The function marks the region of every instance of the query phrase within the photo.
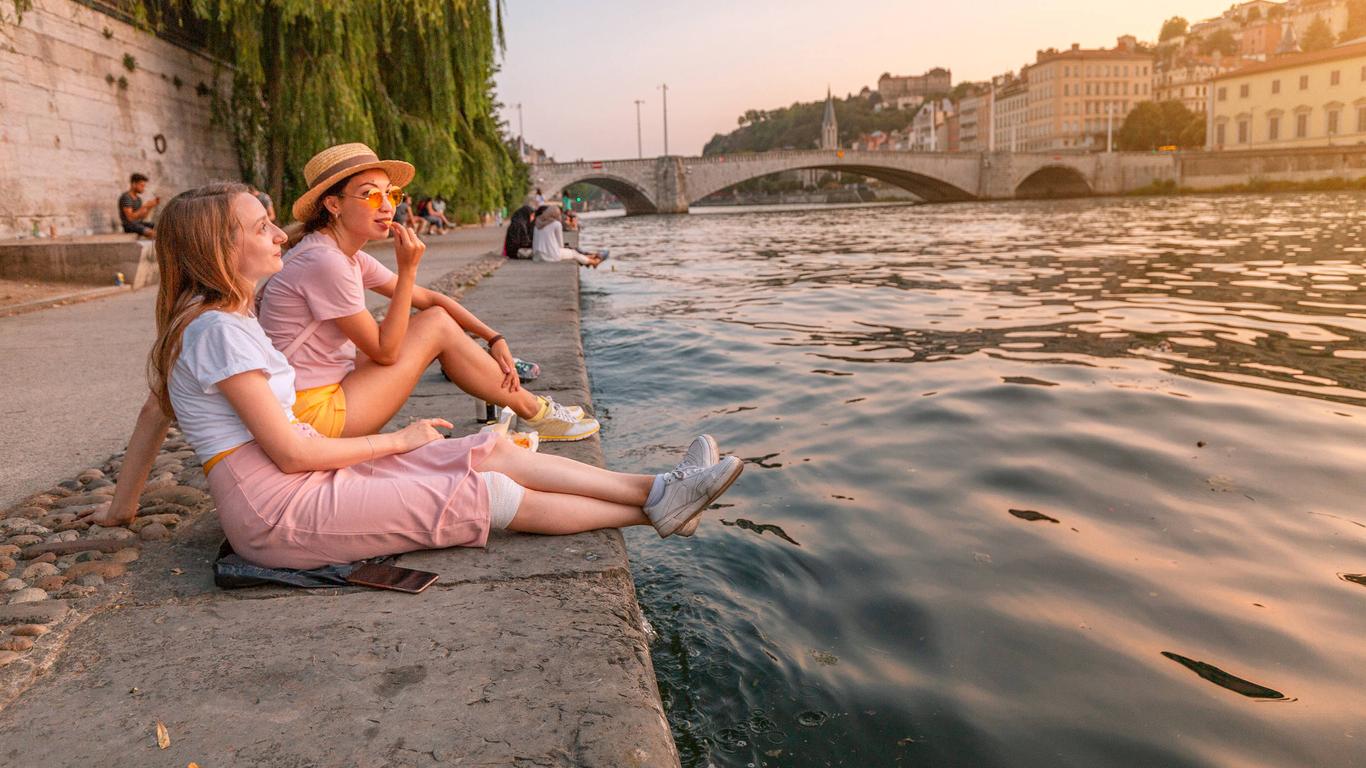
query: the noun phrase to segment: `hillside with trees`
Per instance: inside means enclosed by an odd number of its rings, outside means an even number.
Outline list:
[[[740,128],[729,133],[716,135],[704,145],[703,156],[786,149],[809,149],[818,146],[825,101],[821,100],[770,110],[748,110],[736,120]],[[878,99],[875,93],[868,97],[854,95],[833,100],[839,130],[838,135],[840,146],[846,146],[859,136],[879,130],[888,131],[905,129],[916,115],[916,109],[873,111]]]

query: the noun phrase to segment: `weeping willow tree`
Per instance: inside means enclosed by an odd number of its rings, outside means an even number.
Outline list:
[[[527,171],[505,140],[492,88],[497,56],[503,45],[503,0],[105,0],[102,8],[150,31],[189,34],[223,64],[228,89],[215,89],[217,118],[230,130],[244,178],[271,192],[283,209],[306,189],[302,169],[312,155],[333,143],[366,142],[382,156],[408,160],[419,169],[412,188],[424,194],[445,196],[466,217],[510,204],[527,190]],[[0,15],[20,24],[31,0],[11,0],[12,14]]]
[[[219,115],[231,129],[244,175],[273,191],[280,200],[291,201],[305,189],[302,168],[311,155],[331,144],[360,140],[381,154],[410,161],[419,169],[414,186],[424,193],[446,196],[457,210],[468,213],[499,208],[526,190],[525,172],[504,141],[492,89],[496,55],[503,44],[502,0],[346,0],[187,0],[180,10],[207,24],[210,51],[231,66],[231,90],[219,100]]]

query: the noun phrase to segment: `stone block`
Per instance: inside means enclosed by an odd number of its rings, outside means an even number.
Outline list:
[[[35,624],[44,625],[53,623],[64,617],[69,611],[69,607],[66,602],[59,600],[47,600],[43,601],[0,606],[0,625],[12,625],[16,624],[29,625]]]

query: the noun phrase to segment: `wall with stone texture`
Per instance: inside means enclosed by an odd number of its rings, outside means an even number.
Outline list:
[[[60,236],[118,232],[116,201],[134,171],[152,177],[147,192],[166,201],[177,192],[216,179],[241,178],[228,132],[212,125],[212,96],[197,92],[214,86],[214,62],[71,0],[37,0],[16,25],[10,7],[8,20],[0,21],[0,239],[31,236],[34,227],[46,234],[53,225]],[[125,53],[135,58],[137,67],[130,72],[123,65]],[[164,151],[158,150],[157,135],[165,136]],[[127,88],[119,87],[119,77],[126,78]]]

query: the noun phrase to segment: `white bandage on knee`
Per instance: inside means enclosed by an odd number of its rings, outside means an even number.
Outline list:
[[[481,472],[480,475],[485,482],[489,497],[490,523],[493,528],[506,529],[513,519],[525,495],[525,489],[507,476],[498,472]]]

